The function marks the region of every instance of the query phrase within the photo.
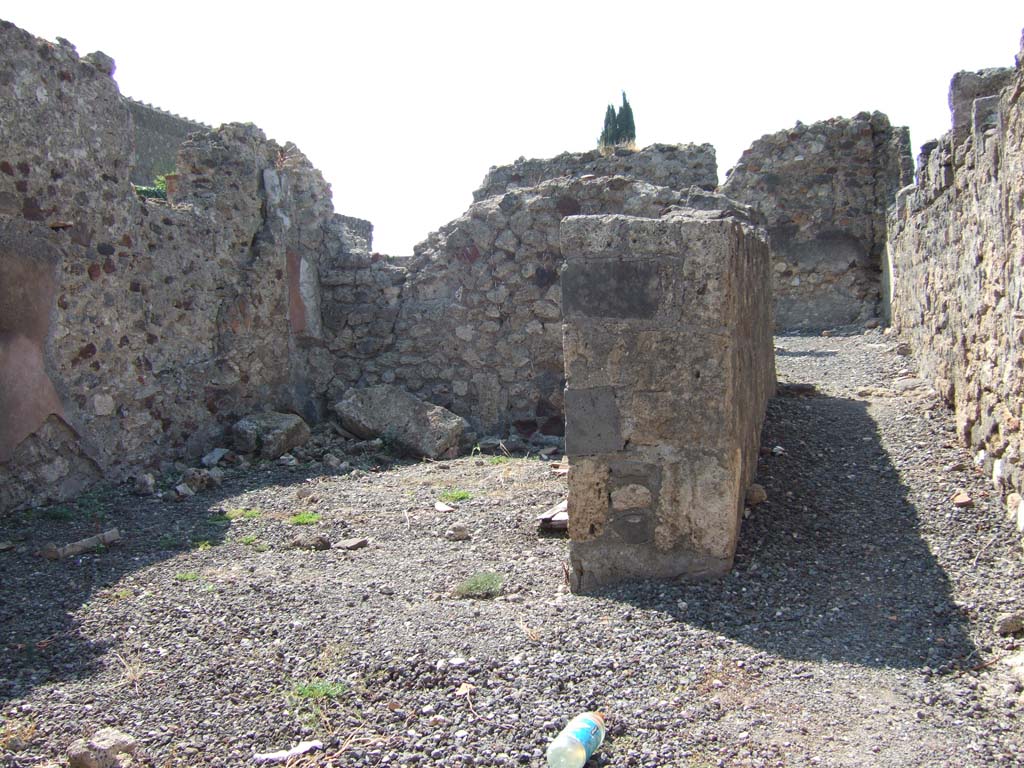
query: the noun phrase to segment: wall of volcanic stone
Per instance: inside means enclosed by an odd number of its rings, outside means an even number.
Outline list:
[[[562,357],[559,223],[563,217],[576,214],[621,213],[653,217],[686,200],[685,194],[622,177],[592,177],[580,179],[560,178],[486,198],[419,244],[411,258],[394,259],[364,255],[321,274],[325,342],[333,353],[336,378],[325,387],[336,397],[346,386],[396,382],[424,399],[448,407],[467,418],[481,434],[562,435],[564,370]]]
[[[717,188],[718,180],[716,154],[713,146],[706,143],[681,145],[654,144],[639,150],[619,146],[606,154],[595,149],[584,153],[564,153],[549,159],[520,159],[509,165],[491,167],[481,185],[472,195],[475,202],[515,189],[534,186],[543,181],[558,178],[579,178],[583,176],[625,176],[677,190],[685,190],[693,186],[709,191]]]
[[[200,452],[218,440],[224,424],[247,411],[273,407],[315,412],[322,398],[312,395],[311,361],[316,359],[321,326],[316,287],[320,262],[342,259],[346,241],[366,242],[369,231],[333,213],[328,185],[292,145],[278,146],[254,127],[234,125],[194,137],[180,148],[175,191],[169,202],[138,200],[129,182],[133,152],[130,112],[111,77],[66,46],[47,43],[5,22],[0,27],[0,260],[0,466],[0,509],[72,495],[102,475],[115,479],[135,467]]]
[[[910,343],[923,371],[955,410],[959,438],[979,451],[979,458],[1001,490],[1020,489],[1024,478],[1021,460],[1024,405],[1024,276],[1021,271],[1024,251],[1024,52],[1017,57],[1017,70],[959,74],[951,87],[950,103],[954,110],[954,130],[924,147],[919,161],[917,185],[901,192],[889,219],[889,255],[893,286],[892,311],[894,328]]]
[[[174,171],[178,149],[190,133],[210,131],[210,127],[129,98],[125,100],[131,114],[134,129],[133,144],[135,152],[131,181],[139,185],[151,185],[156,176]]]
[[[879,315],[882,258],[885,247],[885,215],[898,190],[913,180],[908,129],[892,127],[884,114],[863,112],[849,119],[837,118],[795,127],[760,138],[745,152],[720,189],[723,194],[759,209],[767,219],[773,258],[773,291],[777,329],[818,329],[863,322]]]

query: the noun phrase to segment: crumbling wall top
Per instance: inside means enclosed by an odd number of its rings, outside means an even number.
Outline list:
[[[997,95],[1011,80],[1015,70],[1011,68],[990,68],[976,71],[962,71],[955,74],[950,83],[948,101],[951,113],[952,129],[955,144],[961,143],[971,131],[973,104],[977,99]]]
[[[713,191],[718,182],[715,148],[707,143],[699,145],[691,144],[653,144],[640,150],[618,147],[609,154],[603,154],[597,150],[581,153],[565,153],[549,159],[530,159],[520,158],[511,165],[491,167],[479,188],[473,193],[475,202],[517,188],[534,186],[543,181],[560,177],[577,177],[586,175],[631,177],[658,186],[681,190],[694,186]]]

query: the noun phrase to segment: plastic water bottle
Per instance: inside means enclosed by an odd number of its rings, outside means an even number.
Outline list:
[[[604,718],[602,712],[585,712],[573,718],[550,744],[546,756],[549,768],[582,768],[586,762],[602,744],[606,730]]]

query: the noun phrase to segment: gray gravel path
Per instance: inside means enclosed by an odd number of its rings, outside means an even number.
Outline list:
[[[1024,766],[1021,689],[999,660],[1017,650],[1021,638],[998,638],[991,626],[999,612],[1023,609],[1021,547],[990,485],[955,441],[950,414],[913,377],[912,362],[896,353],[894,340],[874,330],[865,334],[776,338],[780,382],[816,384],[814,396],[791,389],[770,404],[758,477],[769,496],[745,521],[734,573],[714,583],[636,585],[582,598],[568,593],[563,570],[566,540],[536,534],[533,517],[562,498],[566,483],[536,458],[498,462],[477,456],[441,463],[400,463],[386,470],[374,457],[360,459],[363,470],[341,475],[312,463],[289,469],[273,465],[229,473],[224,487],[180,503],[133,498],[118,488],[93,494],[77,503],[0,523],[0,539],[16,545],[0,557],[0,766],[64,765],[69,742],[110,725],[139,739],[138,766],[249,766],[254,755],[319,737],[325,748],[293,763],[313,766],[541,766],[544,747],[571,715],[595,707],[609,713],[609,735],[592,766]],[[105,552],[53,563],[31,556],[48,539],[63,543],[116,524],[125,542]],[[287,547],[299,529],[288,518],[304,510],[320,514],[312,529],[333,539],[369,537],[363,550],[304,551]],[[458,599],[452,589],[481,570],[499,573],[505,586],[496,600]],[[452,512],[435,512],[433,502],[454,489],[471,494]],[[454,521],[467,524],[471,539],[451,542],[443,534]],[[948,499],[960,487],[974,497],[974,508],[956,509]]]

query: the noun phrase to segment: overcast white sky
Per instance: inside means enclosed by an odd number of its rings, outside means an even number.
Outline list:
[[[522,0],[515,2],[293,2],[268,4],[185,0],[88,3],[76,2],[7,2],[0,16],[42,38],[66,37],[83,55],[99,48],[117,60],[116,80],[124,94],[215,126],[228,121],[254,122],[276,141],[294,141],[332,184],[336,211],[373,221],[376,251],[400,255],[469,206],[472,194],[490,165],[594,148],[608,102],[618,104],[624,88],[634,109],[638,143],[714,143],[721,177],[755,138],[794,125],[869,110],[883,110],[895,124],[910,126],[914,148],[948,130],[947,88],[954,71],[1013,65],[1024,26],[1024,3],[1018,0],[964,3],[858,0],[854,2],[574,2]]]

